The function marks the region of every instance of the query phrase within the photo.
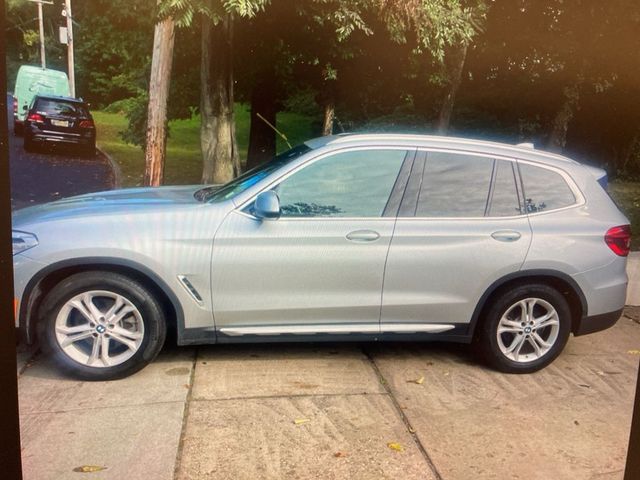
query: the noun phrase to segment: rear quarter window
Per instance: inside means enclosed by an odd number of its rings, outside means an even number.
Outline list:
[[[554,171],[544,168],[522,163],[519,166],[524,189],[526,211],[529,213],[548,211],[570,206],[576,204],[576,199],[571,189],[561,174]]]

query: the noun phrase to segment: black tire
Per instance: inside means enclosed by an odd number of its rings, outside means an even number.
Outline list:
[[[537,371],[549,365],[563,350],[568,340],[571,330],[571,311],[566,299],[562,294],[552,287],[542,284],[521,285],[502,292],[493,300],[482,322],[477,340],[480,352],[486,361],[493,367],[503,372],[510,373],[529,373]],[[531,298],[540,299],[550,304],[556,310],[559,323],[559,327],[555,341],[549,350],[540,357],[532,361],[517,362],[506,356],[501,350],[498,342],[497,331],[501,319],[508,309],[519,301]],[[527,347],[534,348],[527,341]]]
[[[14,135],[17,136],[21,136],[23,133],[23,127],[22,123],[18,123],[14,121]]]
[[[24,150],[28,152],[34,152],[35,150],[35,146],[32,139],[27,135],[25,133],[24,138]]]
[[[95,142],[91,144],[86,146],[81,147],[81,148],[80,152],[83,157],[91,158],[95,157],[96,153],[96,147]]]
[[[73,377],[84,380],[113,380],[128,376],[142,369],[158,355],[164,343],[166,335],[166,319],[162,306],[149,289],[142,284],[126,276],[111,272],[92,271],[75,274],[64,279],[51,290],[46,297],[40,310],[40,321],[38,325],[38,338],[44,351],[50,354],[61,369]],[[95,290],[107,291],[124,297],[136,307],[140,314],[144,328],[141,344],[133,356],[118,365],[97,367],[85,365],[67,355],[56,338],[55,329],[56,318],[66,303],[76,295]]]

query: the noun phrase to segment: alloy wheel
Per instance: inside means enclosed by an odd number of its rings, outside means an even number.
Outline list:
[[[58,343],[67,356],[79,363],[90,367],[107,368],[124,363],[139,350],[144,338],[144,322],[138,308],[127,298],[117,293],[103,290],[92,290],[77,295],[68,300],[61,308],[55,320],[55,335]]]
[[[498,345],[503,355],[514,362],[521,363],[528,363],[542,358],[552,349],[558,338],[560,327],[560,321],[556,309],[548,302],[539,298],[526,298],[515,303],[508,308],[499,321],[496,333]]]

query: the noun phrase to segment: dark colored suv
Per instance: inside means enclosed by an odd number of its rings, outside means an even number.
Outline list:
[[[38,145],[50,144],[69,145],[79,148],[84,155],[95,155],[96,133],[95,125],[87,104],[80,99],[65,97],[36,95],[33,100],[27,114],[24,127],[24,149],[31,152]]]

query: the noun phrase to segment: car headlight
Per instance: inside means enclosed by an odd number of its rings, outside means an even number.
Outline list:
[[[36,236],[32,234],[24,232],[18,231],[12,231],[12,237],[13,255],[23,252],[38,245],[38,240]]]

